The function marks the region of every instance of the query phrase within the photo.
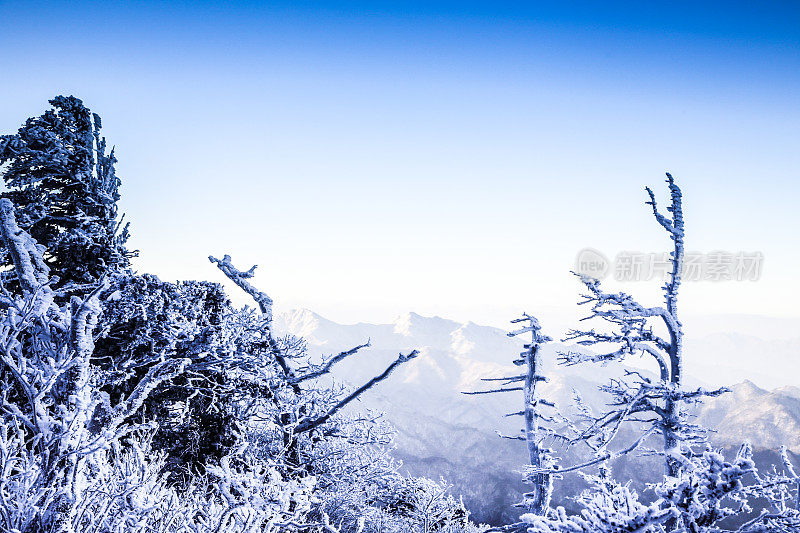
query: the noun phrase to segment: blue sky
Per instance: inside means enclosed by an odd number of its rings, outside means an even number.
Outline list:
[[[687,314],[730,313],[796,316],[800,175],[800,3],[678,2],[426,3],[294,2],[290,3],[0,2],[0,131],[13,132],[26,117],[41,113],[55,94],[75,94],[103,117],[106,135],[117,147],[123,202],[140,255],[136,267],[169,278],[221,279],[204,257],[229,252],[244,266],[259,263],[259,284],[284,307],[308,307],[342,321],[379,321],[408,310],[499,324],[520,311],[571,309],[578,289],[568,272],[578,251],[588,245],[613,255],[622,250],[661,251],[669,244],[642,204],[647,183],[663,194],[663,171],[671,171],[685,189],[689,248],[696,250],[761,251],[766,259],[760,282],[685,284],[682,306]],[[657,284],[624,285],[623,289],[657,299]]]

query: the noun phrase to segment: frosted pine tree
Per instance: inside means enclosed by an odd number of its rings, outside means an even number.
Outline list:
[[[25,477],[26,491],[32,507],[24,531],[70,531],[76,519],[79,503],[86,497],[87,479],[98,468],[93,462],[97,452],[107,449],[137,428],[124,423],[130,415],[137,411],[155,387],[183,371],[188,360],[167,360],[154,365],[132,391],[124,396],[113,410],[99,411],[100,398],[94,385],[96,372],[91,363],[95,331],[101,311],[101,300],[107,287],[102,281],[83,299],[73,296],[69,302],[59,307],[55,300],[56,293],[50,287],[50,273],[44,257],[45,249],[16,223],[14,205],[5,197],[0,202],[0,234],[13,266],[6,274],[4,283],[14,279],[22,294],[16,296],[6,290],[0,300],[0,364],[0,411],[4,415],[0,426],[5,438],[14,433],[18,434],[19,453],[26,457],[27,470],[18,474]]]
[[[124,247],[128,235],[117,215],[120,179],[116,177],[114,151],[106,152],[106,140],[101,135],[101,118],[84,106],[82,101],[72,96],[59,96],[49,101],[54,108],[37,117],[28,119],[16,134],[0,136],[0,166],[5,165],[2,176],[8,190],[0,195],[11,200],[16,212],[15,217],[19,226],[49,252],[43,257],[51,271],[59,277],[51,283],[56,301],[66,301],[71,294],[83,295],[93,290],[94,284],[106,273],[127,268],[131,253]],[[11,267],[11,259],[6,255],[2,262],[7,268]]]

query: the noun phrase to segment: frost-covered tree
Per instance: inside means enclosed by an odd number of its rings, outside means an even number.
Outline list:
[[[271,300],[246,282],[254,273],[235,270],[228,257],[215,261],[228,276],[257,300],[260,309],[233,308],[220,284],[204,282],[163,283],[154,276],[132,274],[116,214],[118,181],[113,172],[114,159],[99,136],[100,119],[73,97],[53,99],[55,109],[27,122],[17,135],[2,137],[2,169],[10,191],[0,201],[0,256],[6,265],[0,277],[0,530],[21,532],[128,531],[271,533],[290,531],[340,533],[363,530],[367,514],[380,514],[389,531],[402,530],[408,519],[382,507],[378,495],[403,482],[389,454],[391,434],[377,415],[344,409],[418,352],[402,354],[382,372],[353,390],[333,383],[328,374],[337,363],[366,347],[368,343],[319,361],[311,358],[302,339],[275,336],[271,326]]]
[[[100,302],[107,284],[101,282],[83,299],[75,296],[61,307],[56,303],[49,270],[44,257],[45,249],[16,223],[14,206],[8,198],[0,199],[0,235],[14,266],[5,279],[13,279],[22,294],[16,295],[4,288],[0,303],[0,358],[2,362],[0,404],[3,415],[3,432],[16,434],[21,448],[31,459],[35,477],[27,481],[29,491],[39,496],[34,501],[36,511],[27,527],[42,530],[66,530],[75,518],[78,503],[83,498],[93,453],[107,448],[130,432],[132,427],[124,423],[126,418],[138,410],[151,391],[160,383],[182,372],[187,360],[167,360],[154,365],[132,391],[123,397],[113,410],[105,412],[102,422],[97,417],[99,400],[93,385],[96,377],[91,363],[95,330],[101,311]]]
[[[678,297],[683,267],[685,233],[681,191],[671,175],[666,176],[671,198],[667,211],[671,213],[671,218],[659,211],[654,194],[650,188],[646,188],[654,217],[673,243],[670,259],[669,280],[664,284],[665,306],[645,306],[626,293],[610,293],[603,290],[599,280],[583,275],[578,275],[587,290],[580,304],[590,306],[590,314],[583,320],[597,320],[611,326],[611,332],[588,329],[571,330],[567,338],[582,346],[592,347],[600,353],[568,352],[562,355],[565,364],[623,362],[627,356],[639,354],[651,358],[657,368],[655,380],[635,371],[626,370],[626,378],[613,380],[601,389],[612,397],[611,409],[596,415],[587,408],[582,410],[582,426],[572,438],[572,442],[583,442],[594,450],[596,458],[579,468],[605,461],[620,453],[628,453],[636,449],[652,435],[662,435],[666,476],[677,477],[684,459],[692,457],[692,445],[704,445],[705,435],[703,429],[690,422],[685,413],[686,403],[701,401],[703,397],[718,395],[728,391],[724,388],[711,391],[703,389],[685,390],[683,386],[683,328],[678,316]],[[610,445],[617,435],[621,426],[629,422],[644,424],[643,435],[621,451],[611,451]]]
[[[53,108],[37,118],[29,118],[16,134],[0,136],[0,167],[7,190],[0,195],[11,200],[15,209],[17,224],[45,249],[44,260],[55,279],[50,283],[57,301],[64,302],[73,294],[82,296],[93,290],[96,283],[107,272],[127,268],[131,254],[125,247],[127,227],[122,228],[117,213],[120,180],[116,177],[114,151],[106,152],[106,139],[100,135],[101,119],[74,97],[59,96],[50,101]],[[10,249],[1,256],[6,269],[11,267]],[[11,279],[5,284],[8,290],[20,290]]]
[[[240,348],[228,332],[234,325],[231,317],[236,313],[220,284],[192,281],[164,282],[152,275],[117,275],[110,280],[114,296],[103,303],[103,311],[92,360],[102,379],[101,388],[107,408],[112,408],[139,383],[151,368],[162,360],[185,359],[189,361],[186,372],[168,382],[162,383],[147,399],[133,421],[154,420],[160,425],[153,439],[154,445],[168,454],[167,465],[173,472],[172,479],[186,478],[189,471],[203,469],[206,463],[216,463],[235,446],[239,430],[232,402],[240,393],[230,373],[238,363],[234,355]]]
[[[524,441],[528,449],[531,472],[525,476],[526,481],[531,484],[533,490],[524,494],[523,501],[517,505],[536,515],[545,515],[549,508],[553,490],[553,479],[557,474],[551,471],[555,466],[555,461],[551,450],[544,445],[545,438],[555,435],[553,429],[542,425],[542,422],[555,422],[557,413],[552,412],[556,404],[544,398],[537,389],[538,384],[547,381],[547,377],[542,374],[542,366],[540,350],[541,345],[553,339],[541,333],[541,327],[537,319],[524,312],[521,318],[512,320],[512,324],[523,324],[523,326],[509,333],[511,337],[530,333],[530,341],[523,345],[524,351],[520,353],[520,357],[513,360],[514,365],[523,367],[524,372],[518,375],[492,378],[482,378],[483,381],[502,383],[499,388],[481,391],[463,392],[472,395],[522,392],[522,410],[506,416],[523,416],[524,424],[522,435],[504,436],[506,438]]]
[[[59,96],[50,101],[53,109],[27,121],[15,135],[0,136],[0,163],[8,190],[1,195],[12,200],[18,225],[43,247],[43,260],[48,269],[54,301],[63,305],[73,294],[83,297],[94,289],[102,277],[108,286],[109,299],[101,300],[91,362],[101,386],[100,412],[115,409],[155,366],[166,359],[191,361],[191,372],[158,387],[136,414],[139,423],[146,419],[160,423],[155,439],[159,448],[169,452],[168,465],[182,471],[199,466],[212,459],[217,461],[234,446],[235,424],[225,399],[219,397],[227,378],[224,373],[199,361],[215,348],[222,333],[224,316],[232,309],[220,285],[204,282],[163,283],[153,275],[135,275],[128,269],[130,253],[125,247],[128,232],[117,216],[120,182],[115,173],[115,152],[106,153],[106,140],[101,135],[101,119],[76,98]],[[4,287],[15,295],[22,290],[10,267],[13,261],[8,248],[3,246],[0,258],[6,265]],[[179,418],[174,411],[177,405],[183,406]]]
[[[579,515],[568,515],[562,507],[548,515],[527,514],[523,517],[524,530],[530,533],[571,532],[658,532],[675,531],[697,533],[796,531],[798,524],[797,497],[792,494],[799,480],[785,452],[783,471],[761,476],[755,468],[749,446],[745,445],[730,463],[708,445],[705,429],[690,421],[685,405],[727,392],[727,388],[686,390],[683,386],[682,325],[676,312],[683,265],[684,227],[681,191],[671,175],[666,174],[672,201],[667,208],[671,218],[659,212],[653,191],[646,189],[654,216],[673,242],[668,280],[664,286],[665,306],[645,307],[628,294],[605,292],[597,279],[579,276],[587,290],[581,305],[590,305],[590,314],[585,320],[600,320],[612,326],[611,332],[593,329],[571,330],[567,339],[595,349],[595,353],[569,352],[562,355],[565,364],[623,362],[628,356],[640,354],[653,360],[657,369],[655,377],[649,377],[643,372],[626,369],[623,376],[599,388],[612,397],[606,410],[597,414],[580,401],[579,418],[564,437],[570,444],[585,443],[595,454],[591,460],[565,468],[532,468],[535,473],[563,473],[600,465],[602,476],[583,475],[593,487],[577,498],[583,509]],[[610,479],[607,462],[651,445],[654,436],[661,436],[662,446],[646,453],[664,456],[665,477],[649,486],[658,497],[652,504],[643,504],[631,489]],[[622,424],[630,424],[640,430],[631,443],[616,443]],[[752,518],[750,501],[767,500],[772,508]],[[744,523],[738,527],[727,527],[733,517]],[[518,530],[519,523],[501,529]]]
[[[316,363],[312,362],[306,353],[304,344],[295,342],[291,339],[278,339],[272,331],[272,301],[270,297],[252,286],[248,280],[254,276],[255,266],[246,271],[239,270],[231,262],[230,256],[226,255],[221,259],[209,257],[228,278],[254,299],[260,310],[260,327],[254,331],[260,341],[259,350],[273,359],[275,371],[272,378],[264,383],[266,394],[261,397],[262,402],[258,404],[264,412],[272,412],[271,422],[281,436],[282,447],[280,453],[287,468],[308,472],[311,461],[306,455],[315,444],[326,437],[340,433],[333,420],[336,415],[365,392],[388,377],[394,369],[419,355],[417,350],[400,355],[380,373],[350,392],[337,392],[321,382],[331,371],[335,365],[369,345],[369,341]]]

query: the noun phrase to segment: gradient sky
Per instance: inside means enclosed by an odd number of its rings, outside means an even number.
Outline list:
[[[142,251],[135,267],[167,279],[222,279],[205,257],[229,252],[243,268],[259,263],[258,284],[284,308],[308,307],[339,321],[385,321],[407,310],[500,325],[523,309],[548,317],[573,308],[578,286],[569,274],[577,251],[589,245],[612,256],[622,250],[663,251],[669,243],[644,206],[644,185],[652,185],[664,199],[663,172],[672,171],[684,189],[689,250],[761,251],[766,259],[760,282],[686,283],[681,306],[686,314],[733,313],[796,317],[800,180],[800,5],[796,2],[549,2],[524,5],[465,2],[400,3],[304,2],[283,3],[233,2],[0,2],[0,132],[13,132],[28,116],[41,114],[55,94],[74,94],[103,117],[105,136],[117,146],[124,210],[132,224],[132,245]],[[656,284],[630,283],[623,290],[658,299]]]

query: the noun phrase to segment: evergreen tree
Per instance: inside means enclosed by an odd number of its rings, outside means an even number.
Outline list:
[[[49,102],[54,107],[38,117],[28,119],[16,134],[0,136],[0,167],[5,167],[2,176],[8,190],[1,195],[14,203],[18,225],[48,252],[43,257],[55,279],[51,284],[57,301],[65,301],[72,295],[82,295],[90,292],[96,282],[107,272],[127,269],[131,254],[126,248],[127,226],[120,231],[121,222],[117,218],[117,205],[120,181],[115,174],[115,158],[113,149],[106,154],[106,139],[100,136],[101,120],[73,96],[58,96]],[[6,249],[2,261],[5,272],[11,268],[11,260]],[[6,286],[19,289],[19,284],[7,279]]]

